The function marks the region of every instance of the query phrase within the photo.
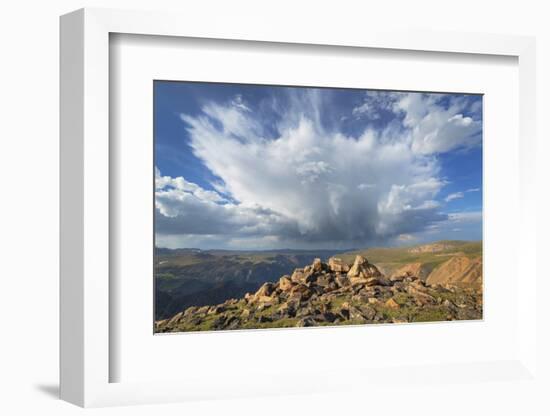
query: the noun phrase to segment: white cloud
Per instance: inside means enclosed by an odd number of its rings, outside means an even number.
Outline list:
[[[195,184],[191,184],[181,177],[173,178],[162,176],[158,172],[155,196],[156,216],[156,233],[167,235],[178,235],[191,234],[205,236],[239,236],[280,235],[292,236],[297,234],[297,226],[293,220],[266,208],[256,205],[247,206],[228,201],[216,192],[205,190]]]
[[[468,102],[464,100],[452,100],[448,107],[441,105],[441,96],[430,94],[407,94],[395,103],[394,109],[404,114],[403,125],[410,129],[412,151],[418,154],[434,154],[448,152],[455,149],[474,147],[480,145],[482,124],[480,120],[476,120],[462,113],[468,109]]]
[[[173,178],[168,176],[162,176],[158,168],[155,168],[155,189],[158,191],[156,196],[163,197],[169,197],[173,199],[182,199],[187,195],[191,195],[201,200],[216,202],[222,202],[227,201],[219,193],[212,191],[202,189],[201,187],[193,183],[187,181],[182,177]],[[170,216],[174,216],[176,215],[171,215],[167,212],[163,212],[163,215]]]
[[[367,91],[364,96],[364,101],[352,110],[352,115],[357,118],[366,118],[372,121],[380,119],[384,112],[393,112],[396,101],[403,97],[407,93],[379,91]]]
[[[243,99],[241,94],[237,94],[233,100],[232,103],[232,105],[242,110],[251,112],[251,110],[245,103]]]
[[[447,183],[441,176],[437,154],[452,149],[477,145],[478,122],[461,114],[464,105],[457,101],[445,107],[432,95],[374,92],[366,95],[365,102],[353,109],[353,116],[376,119],[384,112],[392,112],[402,125],[398,128],[394,126],[376,130],[367,126],[356,138],[348,136],[338,129],[324,127],[322,122],[323,96],[317,89],[289,94],[287,107],[272,99],[270,108],[264,103],[261,111],[271,111],[279,116],[275,124],[278,137],[268,139],[258,110],[250,108],[239,95],[225,104],[209,102],[202,107],[203,114],[196,116],[182,114],[181,118],[186,124],[193,153],[221,181],[211,184],[215,191],[205,189],[180,177],[156,176],[157,232],[173,243],[173,235],[197,235],[204,240],[230,246],[244,243],[289,246],[298,241],[315,246],[326,244],[354,246],[395,238],[399,240],[418,232],[435,230],[438,225],[449,221],[460,222],[460,216],[449,217],[441,212],[436,197]],[[446,201],[462,197],[463,192],[447,195]]]
[[[450,194],[445,197],[445,201],[448,202],[452,201],[453,200],[460,199],[464,197],[464,192],[456,192]]]
[[[332,169],[329,164],[324,161],[310,161],[296,167],[296,172],[299,177],[303,178],[301,182],[304,184],[317,182],[319,179],[332,171]]]

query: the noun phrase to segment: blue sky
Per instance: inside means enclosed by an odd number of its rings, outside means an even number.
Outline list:
[[[157,246],[241,249],[300,248],[342,248],[410,244],[446,239],[481,240],[482,180],[482,95],[394,92],[352,89],[337,89],[154,81],[155,97],[156,242]]]

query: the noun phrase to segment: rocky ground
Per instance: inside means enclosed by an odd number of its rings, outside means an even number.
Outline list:
[[[430,284],[414,274],[414,266],[388,278],[384,277],[377,267],[358,255],[351,266],[334,257],[325,264],[319,259],[302,269],[296,269],[291,276],[282,276],[276,283],[264,283],[255,294],[248,293],[241,299],[231,299],[221,304],[210,306],[190,307],[168,319],[156,321],[155,332],[169,332],[271,328],[384,323],[426,322],[452,320],[474,320],[482,318],[482,293],[480,287],[458,286],[438,283]]]

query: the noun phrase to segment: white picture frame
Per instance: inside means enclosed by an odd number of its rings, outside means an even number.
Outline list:
[[[519,230],[518,259],[527,283],[517,291],[519,328],[517,356],[499,362],[442,363],[438,366],[420,366],[414,370],[392,369],[392,376],[402,378],[412,374],[414,379],[436,381],[439,373],[449,371],[464,381],[479,382],[475,377],[469,380],[470,374],[483,373],[514,380],[536,379],[537,323],[531,317],[536,315],[536,218],[532,213],[536,211],[535,189],[532,180],[535,170],[535,91],[535,40],[529,37],[484,34],[383,31],[365,28],[350,28],[332,33],[312,23],[307,32],[298,27],[260,24],[244,19],[239,25],[221,20],[211,27],[191,18],[175,14],[99,9],[82,9],[61,17],[61,337],[60,341],[61,377],[60,398],[84,407],[191,400],[203,398],[251,396],[266,394],[303,393],[348,389],[352,379],[365,386],[389,371],[372,371],[370,380],[358,371],[332,370],[332,377],[348,381],[327,387],[305,375],[291,382],[275,375],[269,383],[234,384],[207,390],[208,380],[191,380],[138,383],[110,382],[109,364],[116,359],[109,347],[110,269],[113,265],[109,255],[110,199],[109,190],[111,161],[109,155],[109,35],[115,33],[155,36],[183,37],[310,45],[330,45],[335,47],[374,48],[460,54],[502,55],[516,57],[519,63],[520,211],[517,225]]]

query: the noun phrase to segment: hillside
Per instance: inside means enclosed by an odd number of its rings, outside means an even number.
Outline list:
[[[330,258],[326,264],[318,258],[305,268],[296,268],[292,274],[282,276],[275,282],[264,283],[255,293],[248,293],[242,298],[230,299],[216,305],[194,306],[182,310],[168,319],[158,320],[155,324],[155,332],[169,332],[291,327],[377,323],[396,323],[453,320],[473,320],[482,318],[482,293],[480,288],[434,283],[425,282],[407,270],[402,274],[393,274],[391,279],[386,278],[376,266],[360,255],[356,255],[352,264],[340,258]]]
[[[451,258],[442,264],[430,273],[425,282],[432,285],[437,284],[450,284],[458,286],[469,286],[479,288],[482,286],[482,261],[480,256],[472,259],[462,255],[458,255]]]
[[[284,275],[290,275],[295,269],[311,263],[316,257],[325,261],[336,254],[344,263],[352,264],[357,255],[368,258],[387,277],[410,274],[424,281],[434,272],[447,261],[458,256],[474,261],[481,258],[482,252],[481,242],[470,242],[449,240],[416,246],[381,248],[349,251],[325,250],[310,251],[306,250],[239,251],[217,250],[202,250],[194,248],[174,249],[157,248],[155,259],[155,319],[160,320],[171,317],[191,306],[202,306],[220,304],[229,299],[242,297],[248,292],[255,292],[264,282],[274,282]],[[444,281],[447,274],[441,270],[437,277],[432,277],[437,283],[481,287],[481,263],[473,274],[460,276],[458,269],[449,274],[455,276],[448,282]],[[468,266],[464,260],[461,264],[468,270]]]

